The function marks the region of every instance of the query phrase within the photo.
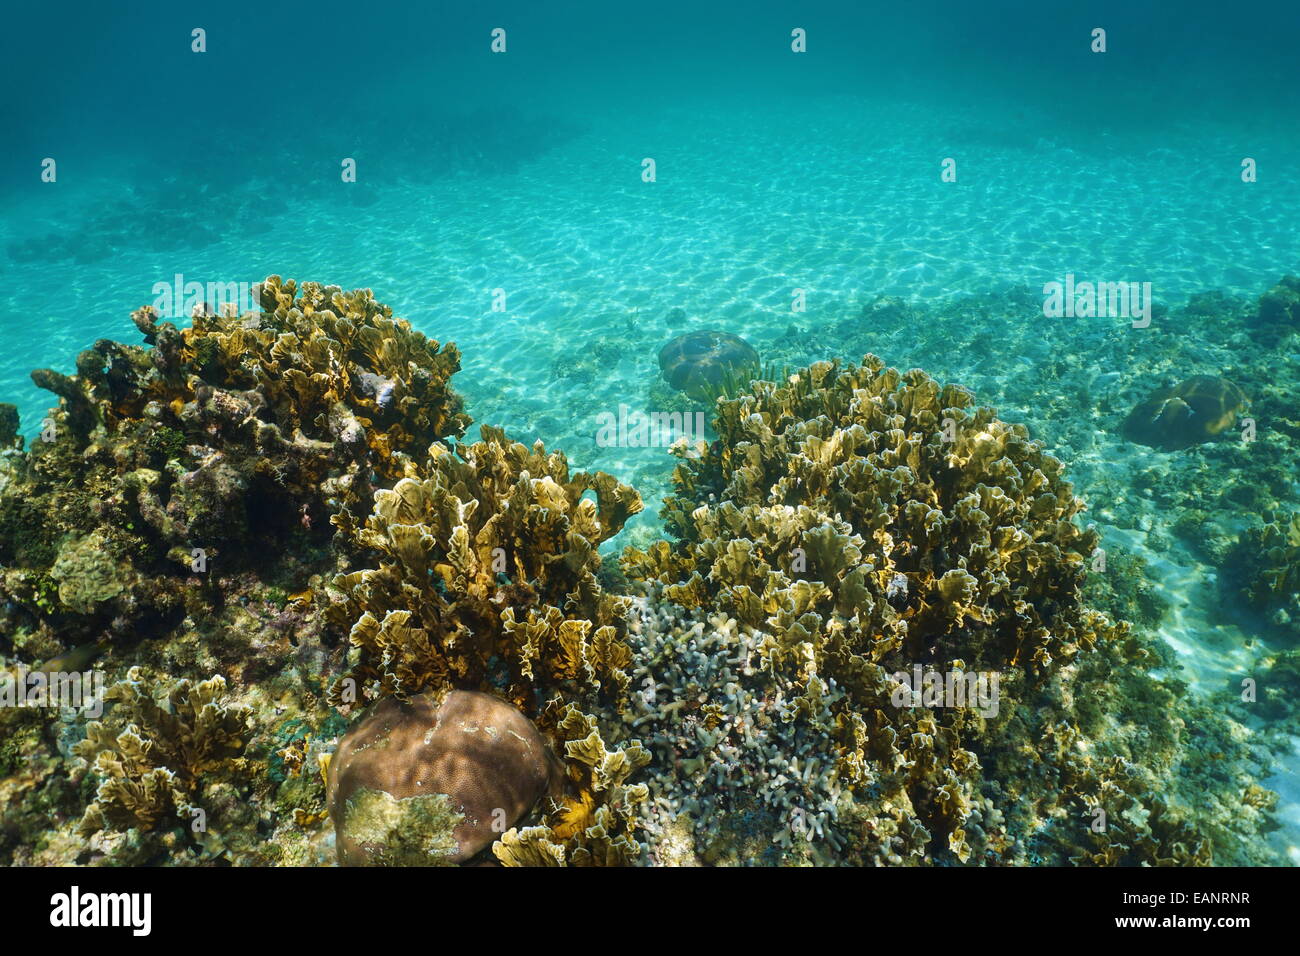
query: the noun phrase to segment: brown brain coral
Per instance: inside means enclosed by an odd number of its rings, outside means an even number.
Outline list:
[[[476,855],[522,817],[547,793],[558,793],[563,770],[541,734],[517,709],[492,695],[453,690],[435,695],[417,695],[404,703],[390,697],[375,704],[345,735],[330,763],[327,803],[335,825],[339,862],[348,865],[372,863],[461,863]]]
[[[722,392],[727,382],[758,373],[760,362],[757,351],[743,339],[733,334],[716,330],[696,330],[676,337],[664,345],[659,352],[659,363],[664,379],[674,388],[698,400],[709,401]]]
[[[1123,423],[1123,434],[1128,440],[1166,451],[1181,450],[1211,439],[1234,424],[1237,413],[1245,409],[1249,403],[1241,388],[1220,376],[1196,375],[1176,385],[1156,390],[1134,408]]]

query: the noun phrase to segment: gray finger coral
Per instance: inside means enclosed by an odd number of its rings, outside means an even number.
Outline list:
[[[638,735],[654,758],[651,770],[653,785],[640,809],[651,842],[650,859],[657,863],[779,863],[812,853],[833,860],[847,845],[836,820],[851,800],[833,765],[826,729],[836,722],[832,710],[844,697],[838,688],[816,700],[812,709],[801,709],[792,702],[798,691],[787,673],[763,671],[758,651],[766,635],[718,611],[680,609],[664,599],[657,585],[632,613],[629,639],[636,661],[628,718],[629,732]],[[680,846],[682,826],[690,851],[683,859]]]

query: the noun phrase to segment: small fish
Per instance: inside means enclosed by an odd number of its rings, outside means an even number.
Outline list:
[[[289,596],[286,603],[286,608],[291,608],[296,610],[305,608],[311,604],[313,596],[313,592],[311,588],[298,592]]]
[[[110,641],[102,638],[95,641],[87,642],[56,656],[37,668],[34,672],[53,673],[71,673],[83,671],[107,649]]]

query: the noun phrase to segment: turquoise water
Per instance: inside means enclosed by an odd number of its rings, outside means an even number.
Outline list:
[[[101,337],[135,341],[129,310],[152,301],[155,282],[254,282],[270,273],[366,287],[432,337],[457,343],[466,357],[457,383],[476,418],[555,443],[581,463],[644,479],[664,465],[661,450],[597,448],[595,417],[624,403],[644,405],[661,344],[678,331],[668,317],[680,307],[693,327],[717,326],[744,334],[763,353],[798,360],[854,353],[831,329],[880,294],[922,304],[1014,288],[1031,290],[1069,273],[1096,280],[1151,282],[1156,301],[1179,305],[1192,293],[1213,289],[1254,297],[1300,259],[1294,221],[1300,190],[1280,144],[1259,150],[1263,182],[1241,184],[1233,150],[1247,135],[1229,120],[1194,130],[1179,127],[1131,147],[1132,138],[1109,135],[1075,143],[1042,114],[981,119],[966,105],[931,99],[881,101],[868,92],[820,97],[773,96],[762,101],[702,93],[688,104],[647,104],[631,109],[618,97],[573,104],[547,99],[575,129],[510,170],[375,181],[362,155],[357,183],[335,182],[333,156],[320,157],[318,183],[286,183],[256,174],[247,184],[212,187],[177,177],[133,179],[128,169],[61,172],[60,182],[16,195],[3,222],[0,245],[11,250],[0,295],[6,344],[0,364],[0,391],[20,406],[26,431],[35,432],[49,400],[27,378],[32,367],[70,370],[75,353]],[[1027,377],[1065,348],[1099,372],[1112,370],[1098,342],[1118,324],[1104,319],[1046,319],[1010,309],[986,348],[962,348],[932,327],[866,329],[865,345],[895,364],[966,382]],[[600,343],[610,351],[591,377],[574,386],[559,373]],[[940,161],[958,156],[958,182],[940,182]],[[658,182],[641,182],[642,154],[658,159]],[[806,290],[806,312],[790,310],[795,288]],[[492,292],[505,289],[506,312],[494,312]],[[793,344],[790,325],[807,333]]]
[[[271,273],[372,290],[428,336],[459,345],[465,363],[455,382],[473,418],[565,450],[576,467],[612,471],[652,503],[615,544],[652,538],[672,461],[661,448],[600,448],[597,417],[622,406],[660,408],[658,348],[682,330],[717,327],[745,336],[765,358],[791,363],[866,352],[967,385],[1010,420],[1025,421],[1066,463],[1106,540],[1146,556],[1175,608],[1160,626],[1195,684],[1214,690],[1251,659],[1248,633],[1211,623],[1216,570],[1164,533],[1178,515],[1145,512],[1131,480],[1152,454],[1119,438],[1115,416],[1151,387],[1150,375],[1219,372],[1262,345],[1203,322],[1133,330],[1125,319],[1043,318],[1042,284],[1073,274],[1082,280],[1150,282],[1156,301],[1175,308],[1206,289],[1251,299],[1300,266],[1300,125],[1295,124],[1300,16],[1293,5],[1252,5],[1248,23],[1188,4],[1089,4],[1046,13],[1029,4],[931,5],[926,15],[821,3],[736,5],[734,12],[668,4],[620,15],[605,4],[564,4],[562,13],[503,3],[478,13],[439,3],[418,12],[378,3],[364,22],[325,3],[254,12],[179,12],[145,3],[122,15],[84,8],[74,18],[37,11],[6,39],[6,139],[0,232],[0,398],[18,404],[25,433],[34,434],[52,398],[31,385],[31,368],[71,370],[76,353],[102,337],[137,342],[129,311],[153,300],[155,282],[255,282]],[[1267,781],[1289,800],[1282,842],[1294,851],[1300,832],[1295,764]],[[862,313],[879,296],[898,296],[919,312]],[[1279,377],[1300,374],[1300,354],[1275,355]],[[1108,26],[1109,52],[1089,53],[1089,30]],[[209,53],[190,52],[190,28],[207,24]],[[508,28],[507,54],[490,54],[490,29]],[[808,29],[808,53],[790,51],[791,28]],[[57,159],[57,183],[39,181],[44,157]],[[356,158],[357,182],[340,181],[343,158]],[[1258,162],[1258,182],[1241,181],[1243,158]],[[656,160],[657,181],[642,181],[644,158]],[[940,178],[947,158],[956,160],[956,182]],[[1219,515],[1223,527],[1241,526],[1246,515]]]

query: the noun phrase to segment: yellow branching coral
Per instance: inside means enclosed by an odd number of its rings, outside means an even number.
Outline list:
[[[650,754],[635,739],[611,751],[601,736],[594,717],[557,698],[545,705],[538,724],[563,746],[566,757],[567,795],[554,803],[541,826],[508,830],[492,848],[496,857],[507,866],[622,866],[637,862],[644,850],[635,837],[637,808],[647,800],[649,792],[645,784],[627,784],[628,777],[650,762]]]
[[[104,697],[114,703],[108,719],[87,725],[87,737],[74,748],[74,753],[90,762],[96,775],[101,778],[95,801],[88,807],[80,828],[87,834],[103,828],[149,828],[161,822],[170,827],[202,816],[201,797],[204,786],[238,772],[250,733],[249,708],[227,701],[225,680],[219,676],[195,683],[188,680],[172,681],[161,700],[151,696],[139,667],[130,669],[125,679],[107,690]]]
[[[1024,427],[1000,423],[990,409],[976,409],[969,393],[952,386],[941,388],[917,369],[903,375],[870,356],[861,367],[819,363],[783,384],[755,383],[754,394],[719,404],[719,444],[698,459],[685,459],[677,468],[678,494],[667,501],[663,517],[680,542],[624,555],[627,571],[671,584],[670,598],[695,602],[710,597],[746,623],[761,625],[775,616],[782,634],[812,612],[820,623],[829,613],[846,619],[842,638],[850,655],[879,664],[897,647],[911,660],[950,654],[990,668],[1023,661],[1042,668],[1074,654],[1096,636],[1087,628],[1047,626],[1048,611],[1073,596],[1097,537],[1071,521],[1084,508],[1063,479],[1061,464],[1030,439]]]
[[[375,495],[373,511],[362,528],[346,526],[359,545],[380,555],[378,567],[339,576],[329,618],[349,634],[356,661],[350,676],[334,686],[335,700],[347,704],[349,689],[369,697],[385,694],[407,695],[444,685],[476,690],[504,684],[508,697],[526,712],[535,713],[542,693],[565,687],[579,694],[618,696],[626,686],[630,653],[621,639],[626,601],[605,593],[597,583],[598,547],[642,507],[637,493],[604,474],[570,476],[564,455],[510,441],[499,429],[483,427],[483,441],[452,451],[440,445],[431,446],[427,465]]]

